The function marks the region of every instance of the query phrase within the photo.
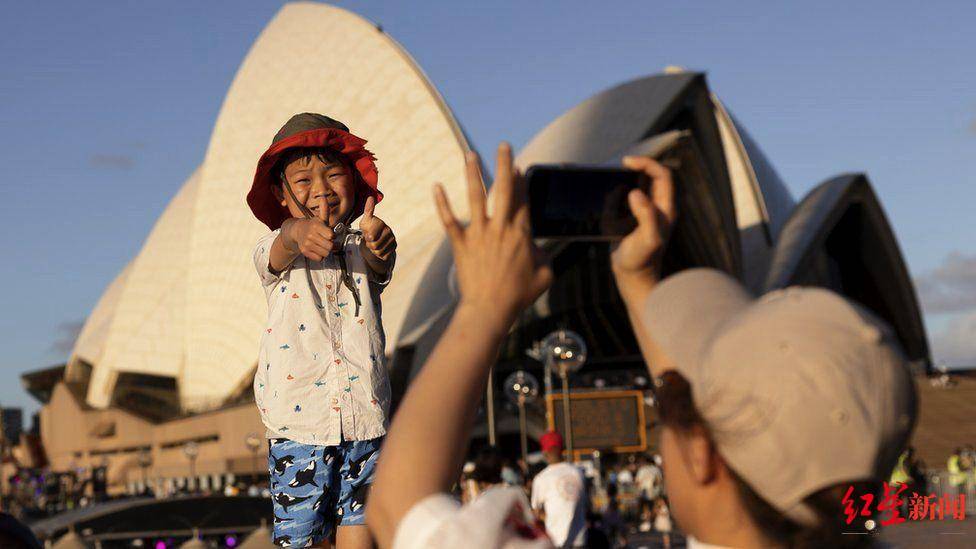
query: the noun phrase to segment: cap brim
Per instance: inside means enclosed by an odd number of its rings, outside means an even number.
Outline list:
[[[701,368],[703,355],[723,324],[749,306],[754,299],[740,283],[724,273],[711,269],[697,268],[683,271],[666,279],[651,292],[643,307],[642,320],[649,336],[670,362],[672,367],[689,380],[693,387],[702,378]]]

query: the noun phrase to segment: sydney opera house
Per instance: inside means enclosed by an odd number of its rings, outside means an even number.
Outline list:
[[[265,230],[244,205],[256,161],[281,123],[296,112],[323,112],[342,120],[367,139],[377,161],[386,198],[377,211],[395,230],[399,239],[397,271],[383,298],[388,363],[396,402],[440,335],[456,299],[451,280],[451,255],[434,212],[430,186],[443,181],[454,205],[464,205],[463,154],[472,146],[444,99],[405,50],[373,23],[342,9],[310,2],[286,5],[261,33],[240,67],[225,98],[201,165],[182,182],[173,181],[174,196],[138,252],[109,285],[91,313],[66,365],[23,375],[24,387],[42,401],[41,440],[51,471],[107,467],[110,492],[180,485],[220,488],[231,476],[265,473],[263,430],[250,393],[267,306],[251,260],[252,246]],[[799,200],[792,196],[758,146],[709,88],[702,73],[671,70],[601,91],[555,119],[519,151],[517,164],[558,163],[613,164],[626,154],[653,154],[675,163],[681,213],[665,262],[667,271],[707,265],[733,274],[756,293],[795,284],[826,286],[855,299],[889,321],[920,373],[929,369],[929,349],[913,286],[894,236],[866,174],[839,174],[824,181]],[[504,346],[494,373],[493,417],[498,438],[518,437],[518,423],[499,382],[512,371],[525,370],[541,378],[544,367],[525,352],[554,329],[569,329],[581,335],[589,350],[587,364],[570,380],[573,392],[640,391],[647,382],[636,344],[609,271],[605,242],[546,242],[557,276],[554,285],[522,316]],[[545,428],[544,404],[535,403],[527,417],[530,440]],[[475,437],[494,436],[485,424]]]

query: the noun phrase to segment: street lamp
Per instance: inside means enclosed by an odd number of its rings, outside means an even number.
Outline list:
[[[142,471],[142,482],[145,488],[148,488],[148,477],[147,472],[149,467],[152,465],[153,461],[150,449],[148,447],[140,450],[138,458],[138,464]]]
[[[252,473],[256,476],[258,475],[257,452],[261,445],[263,439],[257,434],[253,432],[247,434],[244,441],[247,448],[251,451],[252,457]]]
[[[195,490],[196,484],[196,475],[195,462],[199,452],[199,445],[194,441],[188,441],[183,446],[183,452],[190,462],[190,483],[192,486],[188,485],[188,489]]]
[[[558,370],[562,383],[562,394],[566,443],[567,449],[571,460],[573,455],[573,442],[571,418],[571,410],[568,386],[568,375],[577,371],[584,365],[587,355],[587,349],[584,341],[580,335],[568,330],[558,330],[549,334],[540,344],[541,355],[550,371],[554,367]]]
[[[536,378],[527,372],[520,370],[509,375],[504,382],[504,389],[507,398],[518,406],[519,414],[519,424],[522,458],[527,464],[527,430],[525,412],[525,406],[527,402],[532,401],[538,396],[539,388],[539,383]]]

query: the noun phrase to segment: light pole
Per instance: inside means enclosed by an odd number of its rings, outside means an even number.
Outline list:
[[[153,461],[150,449],[149,447],[141,449],[138,458],[138,463],[142,471],[142,482],[144,486],[144,490],[148,490],[148,468],[152,465]]]
[[[496,446],[496,429],[494,409],[494,394],[493,385],[494,381],[493,374],[493,367],[489,370],[489,374],[486,389],[485,403],[486,417],[488,428],[488,437],[489,445],[493,447]]]
[[[199,452],[199,445],[194,441],[187,441],[183,447],[183,452],[190,462],[190,481],[188,484],[188,489],[194,491],[196,487],[196,476],[195,461]]]
[[[573,458],[573,438],[571,416],[571,407],[569,389],[569,375],[579,370],[586,361],[587,351],[585,343],[581,336],[569,330],[557,330],[546,337],[541,343],[542,353],[550,370],[553,366],[558,370],[562,383],[562,392],[564,423],[564,430],[566,446],[571,461]]]
[[[509,375],[506,379],[504,385],[506,397],[517,405],[519,412],[519,423],[522,459],[527,464],[527,429],[525,413],[525,406],[528,401],[532,401],[538,396],[539,388],[539,384],[535,377],[523,370],[519,370]]]
[[[261,444],[262,440],[258,434],[252,432],[246,435],[245,440],[245,444],[252,454],[252,473],[256,478],[259,473],[257,461],[257,451]]]

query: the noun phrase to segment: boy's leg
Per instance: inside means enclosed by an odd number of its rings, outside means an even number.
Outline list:
[[[307,445],[284,439],[271,439],[269,443],[269,468],[274,515],[273,524],[273,540],[275,544],[284,547],[307,547],[319,544],[331,530],[331,513],[322,511],[333,508],[334,503],[328,501],[330,490],[330,447]]]
[[[341,459],[338,482],[339,490],[338,504],[336,508],[338,526],[337,531],[337,549],[368,549],[373,547],[372,538],[365,524],[365,508],[383,438],[381,437],[372,440],[343,442],[343,451],[339,454]]]
[[[372,537],[366,525],[358,525],[354,526],[341,526],[337,528],[336,549],[371,549],[373,545]]]

